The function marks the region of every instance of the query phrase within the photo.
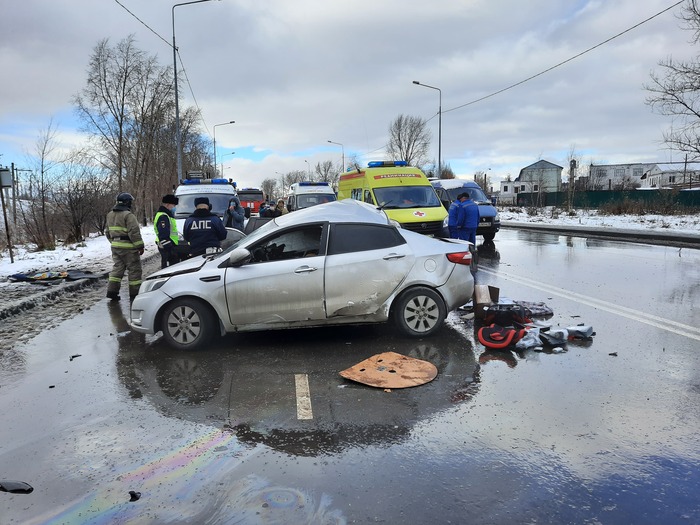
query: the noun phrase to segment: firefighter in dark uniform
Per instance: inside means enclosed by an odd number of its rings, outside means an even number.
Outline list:
[[[118,195],[116,204],[107,216],[107,228],[106,235],[111,244],[111,249],[114,266],[109,274],[107,292],[107,297],[112,300],[120,300],[119,292],[124,274],[128,272],[129,295],[132,300],[138,293],[142,280],[142,269],[140,256],[144,254],[144,242],[141,235],[139,225],[136,217],[131,211],[133,197],[130,193],[123,192]]]
[[[154,228],[156,235],[156,241],[161,258],[161,268],[165,268],[176,263],[180,260],[177,249],[178,245],[178,235],[176,222],[174,216],[174,210],[180,199],[169,193],[162,198],[162,203],[155,215],[154,220]]]

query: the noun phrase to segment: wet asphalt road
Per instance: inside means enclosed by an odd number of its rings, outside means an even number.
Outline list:
[[[545,303],[554,310],[553,325],[592,324],[596,333],[592,341],[568,343],[566,353],[488,352],[474,341],[474,324],[454,312],[439,335],[422,341],[406,340],[384,326],[270,332],[226,337],[206,352],[182,353],[128,331],[126,303],[111,305],[104,300],[3,356],[0,378],[0,479],[24,480],[35,488],[31,495],[0,493],[0,524],[31,523],[631,523],[700,523],[700,449],[696,443],[700,419],[700,311],[700,251],[506,230],[499,233],[495,247],[481,247],[477,283],[499,286],[503,297]],[[438,377],[428,385],[389,392],[352,383],[340,377],[337,372],[379,352],[390,350],[425,359],[437,365]],[[307,378],[313,418],[299,419],[297,376]],[[129,490],[142,493],[140,499],[130,502]]]

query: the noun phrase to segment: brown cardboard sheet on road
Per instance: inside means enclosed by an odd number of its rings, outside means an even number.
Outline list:
[[[432,363],[402,355],[394,352],[385,352],[371,357],[355,365],[340,372],[341,377],[375,387],[388,389],[412,387],[431,382],[437,375],[437,369]]]

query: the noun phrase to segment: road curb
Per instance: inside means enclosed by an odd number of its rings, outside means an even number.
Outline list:
[[[666,232],[634,229],[577,226],[518,222],[512,221],[501,221],[501,228],[519,229],[577,236],[612,239],[627,242],[648,243],[668,246],[700,248],[700,236],[686,233],[681,234],[670,231]]]

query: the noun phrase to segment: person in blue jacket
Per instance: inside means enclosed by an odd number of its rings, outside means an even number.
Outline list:
[[[459,238],[470,242],[476,246],[476,233],[479,222],[479,206],[471,198],[469,193],[465,193],[461,194],[465,197],[461,201],[460,205],[462,212],[461,228]]]
[[[183,229],[183,237],[190,244],[189,253],[190,257],[216,252],[221,249],[221,241],[225,239],[227,235],[226,229],[220,218],[215,214],[211,213],[211,207],[207,197],[199,197],[194,200],[195,210],[186,220]]]
[[[450,238],[459,239],[461,231],[463,227],[463,210],[461,206],[462,201],[466,198],[467,193],[460,193],[455,200],[451,204],[448,210],[448,226]]]

